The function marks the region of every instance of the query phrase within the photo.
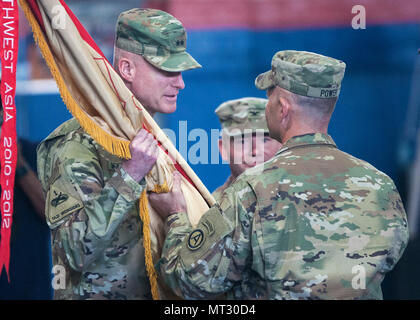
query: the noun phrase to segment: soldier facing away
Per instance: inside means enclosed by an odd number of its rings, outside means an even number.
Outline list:
[[[188,298],[210,298],[225,291],[231,299],[382,299],[381,283],[386,273],[393,269],[407,245],[408,237],[406,214],[398,192],[392,180],[368,163],[339,150],[333,140],[327,133],[328,125],[338,97],[346,64],[338,60],[309,52],[287,50],[278,52],[273,56],[271,70],[256,77],[256,87],[267,91],[268,99],[266,114],[270,136],[284,144],[272,159],[247,171],[222,193],[220,202],[203,215],[197,227],[192,228],[185,213],[185,201],[177,183],[169,194],[152,194],[149,198],[151,204],[166,220],[168,230],[159,266],[161,274],[178,295]]]
[[[270,137],[265,116],[265,108],[268,100],[259,98],[250,97],[240,98],[241,99],[230,100],[223,103],[215,110],[222,127],[222,137],[219,141],[219,150],[223,160],[229,161],[229,166],[231,170],[231,174],[223,185],[216,189],[212,194],[216,200],[219,200],[222,193],[237,177],[247,169],[270,159],[280,149],[281,145],[278,141]]]
[[[152,135],[141,129],[130,144],[131,160],[122,160],[108,153],[87,134],[74,118],[60,126],[41,143],[38,149],[38,169],[44,191],[51,200],[46,205],[47,222],[52,230],[53,265],[65,267],[66,274],[65,288],[56,289],[54,299],[151,299],[150,284],[146,273],[141,223],[138,213],[138,200],[146,185],[144,178],[156,162],[158,146]],[[175,112],[178,92],[185,87],[181,71],[202,67],[186,52],[186,33],[180,21],[163,11],[151,9],[132,9],[120,14],[117,24],[114,58],[114,67],[130,90],[152,116],[157,112],[170,113]]]

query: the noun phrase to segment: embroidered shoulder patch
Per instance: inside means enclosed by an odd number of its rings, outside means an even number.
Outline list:
[[[204,233],[201,229],[197,229],[193,231],[189,235],[187,243],[189,249],[191,250],[195,250],[199,249],[204,242]]]
[[[77,211],[83,208],[83,204],[81,200],[77,199],[70,194],[66,192],[61,190],[57,186],[53,184],[50,189],[47,195],[47,204],[48,219],[50,224],[54,224],[76,211]]]
[[[226,219],[224,219],[218,207],[214,205],[209,211],[202,216],[197,226],[186,238],[184,244],[184,248],[180,253],[180,257],[187,269],[189,268],[193,268],[194,263],[207,254],[209,254],[209,250],[213,247],[214,250],[220,250],[212,245],[222,240],[225,236],[232,232],[233,228]]]

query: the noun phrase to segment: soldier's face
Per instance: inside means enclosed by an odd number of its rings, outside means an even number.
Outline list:
[[[272,138],[267,134],[263,136],[258,136],[255,134],[251,135],[239,136],[230,138],[229,153],[226,157],[228,156],[232,175],[236,177],[247,169],[255,166],[272,158],[279,149],[281,148],[282,144]]]
[[[169,72],[156,68],[145,60],[139,55],[136,64],[136,71],[134,79],[132,83],[132,92],[145,108],[153,115],[157,112],[164,113],[171,113],[175,112],[177,105],[177,99],[179,91],[183,89],[185,85],[183,81],[181,72]]]

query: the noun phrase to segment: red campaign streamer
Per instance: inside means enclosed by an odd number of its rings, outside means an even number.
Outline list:
[[[15,173],[17,158],[16,117],[15,93],[16,89],[16,70],[18,54],[18,7],[17,0],[0,0],[0,48],[1,68],[2,72],[1,79],[1,95],[4,113],[3,118],[3,124],[1,129],[0,146],[1,170],[0,176],[1,190],[1,197],[0,202],[1,206],[0,257],[0,276],[4,266],[10,283],[9,267],[10,255],[10,241],[13,213],[13,203],[14,193]]]

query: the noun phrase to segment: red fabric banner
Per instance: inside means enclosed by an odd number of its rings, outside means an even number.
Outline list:
[[[1,170],[0,176],[1,190],[1,200],[0,198],[1,209],[0,254],[0,275],[3,270],[4,265],[10,283],[9,267],[10,255],[10,241],[13,213],[14,182],[17,157],[16,124],[16,108],[15,101],[16,79],[16,70],[18,54],[18,10],[17,0],[1,0],[0,5],[0,52],[2,73],[1,78],[1,96],[3,107],[3,124],[1,129],[0,146]]]

